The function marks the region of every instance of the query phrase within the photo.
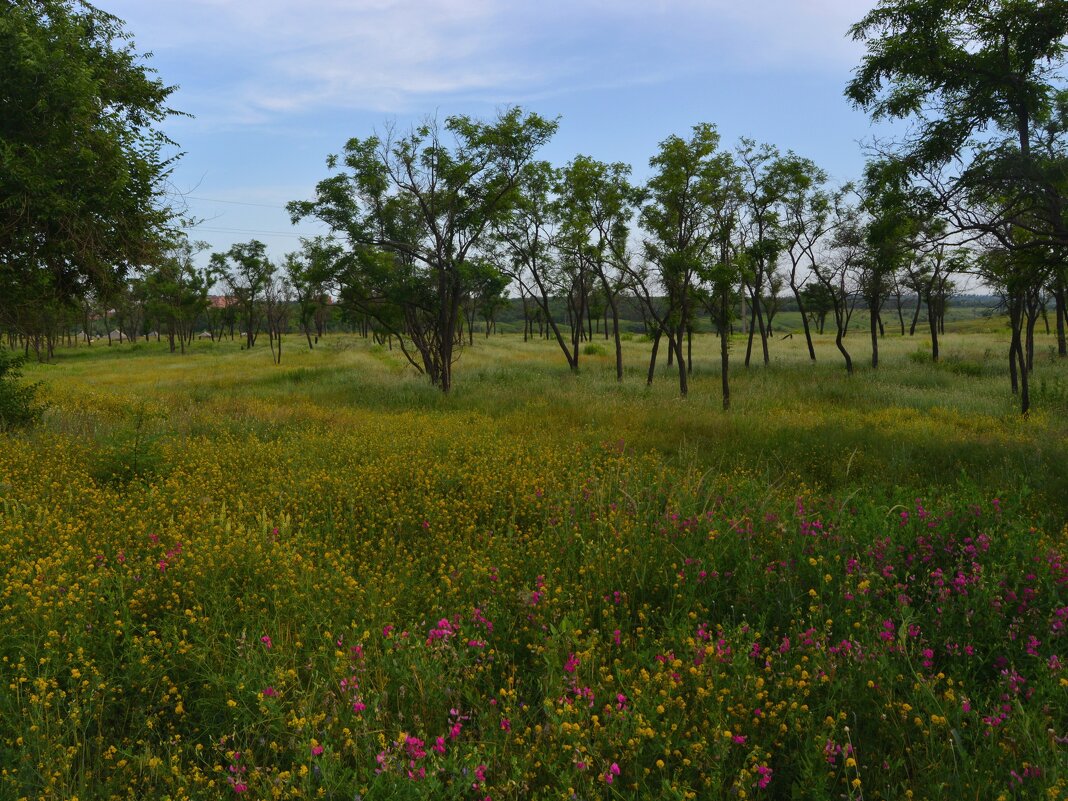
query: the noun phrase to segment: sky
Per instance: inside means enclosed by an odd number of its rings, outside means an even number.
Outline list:
[[[324,162],[351,137],[365,137],[393,123],[401,131],[428,118],[464,114],[489,120],[500,109],[516,105],[559,120],[559,131],[539,155],[561,166],[580,152],[603,161],[630,163],[638,181],[648,176],[648,161],[661,141],[672,134],[687,136],[695,123],[714,122],[728,148],[743,135],[813,159],[841,183],[859,176],[863,162],[862,143],[880,132],[842,93],[864,50],[847,33],[874,0],[373,0],[98,0],[97,6],[123,19],[136,47],[166,84],[177,86],[169,105],[190,116],[170,117],[164,128],[183,153],[171,177],[173,191],[199,223],[188,232],[215,252],[254,238],[265,242],[274,260],[300,247],[300,237],[326,232],[313,220],[293,226],[283,206],[291,200],[312,198],[315,184],[330,174]]]

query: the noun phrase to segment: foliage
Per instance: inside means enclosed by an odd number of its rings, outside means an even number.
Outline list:
[[[155,253],[161,231],[172,215],[163,200],[163,184],[171,165],[163,153],[170,143],[157,126],[173,113],[165,104],[174,87],[164,86],[142,62],[120,20],[80,0],[2,0],[0,14],[0,160],[4,167],[0,193],[0,310],[11,314],[11,307],[65,302],[95,287],[101,290],[123,275],[128,266],[142,262]]]
[[[146,301],[146,313],[156,320],[157,325],[165,327],[172,352],[176,336],[183,354],[193,338],[196,321],[206,312],[209,304],[208,295],[211,278],[197,269],[193,262],[194,253],[205,246],[201,243],[191,243],[184,237],[180,237],[146,272],[143,282],[143,290]]]
[[[212,253],[211,265],[215,275],[222,279],[241,314],[245,333],[245,344],[248,349],[255,345],[265,313],[264,309],[265,295],[276,271],[276,267],[267,256],[265,244],[254,239],[246,243],[237,243],[225,252]]]
[[[0,432],[32,424],[38,420],[42,412],[37,400],[39,384],[25,384],[20,379],[23,359],[0,347]]]
[[[410,362],[446,393],[450,389],[455,345],[463,298],[469,293],[470,263],[479,259],[484,236],[515,200],[519,178],[537,149],[555,133],[556,123],[515,108],[502,112],[492,124],[463,116],[448,117],[442,129],[435,121],[422,124],[405,136],[355,138],[346,143],[342,164],[348,169],[318,183],[314,201],[295,201],[288,205],[293,221],[313,216],[327,223],[348,248],[348,257],[341,261],[337,278],[350,302],[396,335],[409,337],[421,358]],[[332,155],[327,162],[331,170],[338,167],[338,157]]]
[[[667,308],[659,313],[644,276],[634,275],[647,310],[667,337],[679,368],[680,394],[687,394],[688,380],[682,349],[682,332],[692,321],[699,283],[715,272],[714,282],[721,290],[732,285],[739,265],[728,257],[731,231],[735,225],[737,199],[740,194],[739,173],[730,154],[719,150],[720,136],[711,124],[696,125],[689,140],[673,135],[661,142],[658,153],[649,160],[654,172],[646,185],[640,217],[646,235],[643,241],[644,256],[655,269],[655,279],[666,294]]]

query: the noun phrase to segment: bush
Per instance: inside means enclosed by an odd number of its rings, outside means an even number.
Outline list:
[[[41,409],[37,403],[37,392],[39,383],[25,384],[20,381],[23,358],[13,355],[8,351],[0,348],[0,431],[6,431],[21,426],[31,425],[40,417]]]

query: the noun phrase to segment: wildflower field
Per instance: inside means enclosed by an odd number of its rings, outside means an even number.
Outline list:
[[[50,406],[37,430],[0,436],[0,799],[698,799],[1068,798],[1068,367],[1038,343],[1034,414],[1021,420],[1006,386],[1003,333],[947,334],[942,364],[927,363],[915,340],[887,338],[880,370],[845,376],[827,340],[810,366],[799,342],[777,343],[771,367],[736,368],[732,412],[719,410],[716,342],[699,336],[690,398],[677,400],[668,368],[650,389],[643,382],[648,342],[627,341],[628,376],[617,386],[608,355],[593,348],[574,377],[550,344],[500,335],[464,351],[452,395],[442,396],[405,368],[400,355],[356,337],[330,336],[312,353],[292,343],[277,368],[264,350],[201,342],[184,358],[155,343],[61,350],[55,363],[26,370]]]

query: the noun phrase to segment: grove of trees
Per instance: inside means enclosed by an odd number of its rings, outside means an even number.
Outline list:
[[[662,353],[677,371],[680,395],[689,390],[692,337],[703,319],[719,335],[723,407],[730,408],[729,364],[733,332],[744,332],[744,366],[771,363],[777,316],[786,304],[799,312],[810,360],[817,360],[812,338],[832,325],[845,370],[855,371],[847,334],[857,308],[867,313],[872,369],[879,368],[879,343],[888,326],[913,336],[922,319],[938,362],[947,306],[962,276],[974,276],[1001,297],[1009,320],[1008,373],[1024,414],[1029,410],[1036,324],[1053,309],[1059,355],[1066,356],[1068,97],[1063,75],[1068,5],[1028,0],[883,0],[850,30],[866,51],[845,90],[848,100],[874,117],[905,121],[902,136],[870,143],[864,175],[838,186],[816,162],[747,137],[727,145],[710,122],[661,141],[639,182],[631,166],[579,155],[560,168],[537,157],[558,123],[513,106],[487,121],[460,115],[347,141],[310,198],[287,205],[294,222],[313,217],[330,229],[275,264],[258,241],[239,243],[195,266],[202,246],[187,239],[164,191],[171,145],[161,131],[171,91],[142,63],[120,21],[84,3],[58,0],[3,0],[0,30],[3,87],[0,99],[0,325],[10,344],[47,361],[63,338],[168,338],[171,350],[184,352],[194,337],[238,337],[251,349],[266,332],[274,362],[281,362],[283,336],[294,326],[313,349],[335,315],[400,352],[442,392],[453,387],[453,365],[480,325],[487,336],[512,298],[522,307],[524,335],[552,338],[572,371],[597,328],[613,338],[616,378],[623,381],[622,321],[639,315],[651,342],[648,382]]]

